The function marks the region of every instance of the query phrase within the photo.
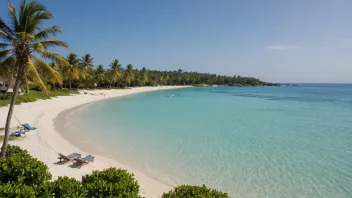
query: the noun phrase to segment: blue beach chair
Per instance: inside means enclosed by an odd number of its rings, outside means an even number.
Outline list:
[[[25,129],[30,130],[36,130],[37,128],[32,126],[27,123],[26,123],[22,125]]]
[[[87,155],[86,157],[82,158],[80,158],[74,159],[74,165],[75,165],[79,168],[80,168],[85,165],[89,163],[90,162],[94,162],[94,159],[95,157],[91,155]]]
[[[10,134],[10,136],[20,136],[25,134],[25,132],[21,129],[18,131]]]

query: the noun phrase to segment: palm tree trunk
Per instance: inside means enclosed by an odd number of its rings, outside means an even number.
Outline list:
[[[71,90],[71,76],[69,76],[69,90]]]
[[[5,100],[7,97],[9,87],[7,87],[6,91],[3,96],[2,99],[3,100]]]
[[[29,89],[28,80],[26,77],[25,81],[27,93],[29,93]]]
[[[111,88],[113,81],[112,79],[109,84],[109,88]]]
[[[13,90],[13,94],[9,108],[9,109],[6,121],[4,138],[3,143],[1,150],[0,157],[3,158],[6,156],[7,147],[8,143],[8,139],[10,134],[10,126],[13,113],[14,109],[15,102],[17,97],[19,85],[24,73],[25,66],[24,65],[20,65],[22,66],[16,78],[15,84]]]

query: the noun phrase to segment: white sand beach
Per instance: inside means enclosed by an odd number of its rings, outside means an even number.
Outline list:
[[[31,103],[26,103],[15,106],[14,115],[23,123],[27,122],[39,129],[32,132],[26,133],[25,138],[19,138],[22,140],[8,142],[13,145],[17,145],[26,150],[34,157],[45,163],[48,167],[54,179],[60,176],[68,176],[80,179],[82,175],[90,173],[94,170],[101,170],[105,168],[114,167],[126,169],[130,172],[134,173],[135,177],[140,185],[140,192],[143,197],[160,197],[162,193],[171,190],[172,186],[162,183],[151,178],[140,172],[136,171],[120,162],[111,159],[107,157],[84,151],[92,151],[92,148],[82,149],[82,146],[78,147],[67,141],[61,134],[57,132],[54,124],[54,120],[61,112],[81,105],[110,98],[117,97],[144,92],[154,91],[166,89],[171,89],[182,88],[182,86],[164,86],[162,87],[145,87],[121,90],[105,90],[83,91],[78,95],[64,96],[47,100],[41,100]],[[89,154],[95,155],[95,161],[79,169],[70,167],[71,163],[60,165],[54,163],[57,162],[58,153],[69,154],[75,152],[82,153],[82,156]],[[2,107],[0,110],[0,127],[5,126],[6,117],[8,112],[8,107]],[[15,127],[20,123],[14,117],[10,126]],[[86,92],[89,94],[82,94]]]

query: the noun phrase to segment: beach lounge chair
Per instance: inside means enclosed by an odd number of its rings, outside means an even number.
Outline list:
[[[95,157],[91,155],[87,155],[86,157],[82,158],[74,159],[74,165],[75,165],[79,168],[80,168],[85,165],[89,163],[90,162],[94,162],[94,159]]]
[[[16,136],[17,137],[25,134],[25,132],[21,129],[18,131],[10,134],[10,136]]]
[[[60,153],[58,153],[59,157],[57,158],[61,161],[59,162],[63,161],[66,162],[75,160],[76,159],[81,157],[81,154],[77,153],[73,153],[69,155],[66,156]]]
[[[32,126],[27,123],[26,123],[22,125],[25,129],[30,130],[36,130],[37,128]]]

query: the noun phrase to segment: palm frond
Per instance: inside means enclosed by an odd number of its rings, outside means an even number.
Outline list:
[[[48,94],[48,91],[46,86],[42,80],[33,63],[31,59],[29,59],[27,63],[27,70],[28,74],[36,80],[42,89],[42,91],[44,94]]]
[[[26,5],[26,11],[28,15],[31,15],[38,14],[36,15],[47,12],[49,13],[51,13],[47,11],[46,7],[42,4],[40,4],[35,1],[32,1],[27,4]]]
[[[37,68],[44,72],[45,72],[45,77],[48,78],[49,81],[53,83],[57,83],[61,85],[63,80],[61,74],[56,70],[48,64],[45,62],[34,56],[32,56],[33,60],[35,61],[34,63]]]
[[[67,65],[69,64],[65,58],[60,55],[56,53],[45,51],[41,52],[39,52],[42,56],[43,57],[57,62],[58,64]]]
[[[32,46],[34,51],[39,52],[41,53],[45,51],[46,49],[39,41],[38,43],[34,43]]]
[[[36,44],[40,45],[44,47],[44,49],[48,49],[48,47],[56,47],[56,46],[60,47],[69,48],[69,45],[65,42],[55,39],[50,39],[52,40],[49,40],[38,42],[32,45],[36,45]]]
[[[7,68],[7,66],[11,67],[15,66],[15,59],[14,55],[10,56],[6,57],[8,58],[3,59],[1,63],[1,67],[6,66]]]
[[[12,55],[12,51],[14,50],[11,49],[7,49],[9,50],[4,50],[0,51],[0,61],[2,61],[9,56]]]
[[[19,24],[21,24],[19,29],[18,32],[23,32],[32,33],[39,28],[42,21],[48,19],[52,19],[53,15],[49,12],[46,9],[44,5],[40,4],[35,1],[31,1],[27,5],[25,0],[22,0],[20,7],[19,16]],[[25,26],[22,25],[25,24]]]
[[[0,31],[0,39],[7,42],[11,42],[13,39],[14,38],[5,32],[1,30]]]
[[[15,7],[13,6],[11,2],[8,3],[9,17],[10,17],[13,28],[14,31],[18,31],[19,27],[19,22],[17,18],[16,11]]]
[[[86,78],[88,74],[85,70],[79,70],[78,73],[79,71],[79,75],[82,79],[86,79]]]
[[[56,36],[57,33],[62,33],[62,29],[59,26],[55,25],[51,27],[50,27],[39,32],[34,36],[36,41],[42,40],[47,38],[52,35],[52,36]]]
[[[0,43],[0,49],[4,49],[12,45],[5,43]]]
[[[67,79],[71,78],[73,80],[78,80],[80,76],[80,73],[77,68],[76,68],[71,65],[67,65],[64,70],[63,74],[66,80]]]
[[[7,26],[5,22],[4,22],[2,18],[0,18],[0,30],[6,33],[7,35],[11,36],[15,35],[14,34],[10,27]]]

